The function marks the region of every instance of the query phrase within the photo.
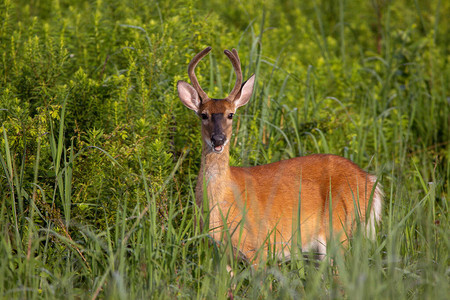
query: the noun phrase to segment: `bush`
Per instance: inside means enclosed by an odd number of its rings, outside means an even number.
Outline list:
[[[447,86],[449,79],[449,22],[450,4],[444,1],[425,3],[401,1],[338,2],[322,1],[298,3],[294,1],[168,1],[159,3],[140,1],[19,1],[0,0],[0,103],[1,137],[0,216],[1,230],[0,296],[17,298],[106,297],[128,298],[225,297],[230,293],[247,298],[284,297],[390,297],[444,298],[448,293],[448,271],[445,263],[448,259],[448,198],[450,119]],[[244,262],[229,257],[229,248],[212,245],[195,224],[194,188],[202,152],[198,118],[180,103],[176,89],[177,80],[187,80],[187,66],[192,57],[209,44],[214,51],[195,70],[203,87],[212,97],[225,97],[234,83],[234,73],[222,49],[238,48],[245,78],[256,72],[256,89],[250,103],[238,111],[232,143],[231,163],[237,165],[258,165],[309,153],[326,152],[345,156],[381,178],[386,194],[384,215],[377,242],[371,244],[360,237],[351,242],[343,257],[330,248],[332,260],[310,264],[300,256],[289,262],[268,261],[267,267],[252,271]],[[236,276],[230,279],[225,265],[230,264]],[[332,274],[338,269],[339,281]]]

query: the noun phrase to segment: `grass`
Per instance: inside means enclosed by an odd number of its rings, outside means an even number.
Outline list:
[[[450,166],[448,83],[450,79],[448,25],[449,3],[440,2],[374,1],[365,3],[317,1],[311,4],[269,1],[234,2],[230,7],[219,1],[195,1],[153,4],[130,1],[4,1],[0,2],[1,23],[0,28],[0,118],[2,122],[0,145],[0,230],[0,297],[33,299],[88,298],[128,299],[141,298],[228,298],[232,286],[234,298],[393,298],[446,299],[449,292],[449,238],[448,205]],[[289,262],[269,259],[266,266],[255,269],[233,256],[233,248],[212,243],[206,230],[200,230],[196,223],[198,212],[194,204],[194,188],[200,161],[199,120],[177,100],[176,81],[187,78],[187,62],[205,45],[213,45],[212,56],[197,67],[200,81],[212,96],[223,97],[234,83],[233,73],[221,49],[238,47],[246,78],[255,72],[257,80],[254,96],[236,115],[231,157],[232,165],[256,165],[312,153],[332,153],[345,156],[380,178],[385,194],[382,223],[373,242],[357,234],[343,254],[337,246],[329,246],[327,258],[317,262],[301,255],[300,245],[291,245],[295,254]],[[234,276],[230,277],[226,266],[231,265]]]

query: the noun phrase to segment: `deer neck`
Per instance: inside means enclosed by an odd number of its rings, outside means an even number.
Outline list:
[[[210,146],[204,144],[202,150],[201,175],[205,180],[208,187],[214,188],[214,186],[221,183],[225,183],[229,177],[230,170],[229,161],[229,142],[224,148],[223,153],[217,153],[213,152]]]
[[[209,208],[211,211],[212,219],[219,219],[217,213],[217,208],[222,207],[224,204],[226,190],[229,186],[230,171],[229,160],[229,145],[226,145],[222,153],[214,153],[209,146],[203,144],[201,167],[197,183],[196,196],[198,205],[202,205],[204,194],[204,190],[205,186],[209,204]]]
[[[210,212],[209,223],[210,228],[216,228],[222,224],[221,212],[227,212],[226,190],[230,187],[230,177],[231,173],[229,163],[229,144],[225,146],[225,147],[222,153],[214,153],[209,145],[203,145],[202,154],[201,166],[196,189],[196,200],[198,205],[202,207],[204,203],[204,197],[206,191],[209,212]]]

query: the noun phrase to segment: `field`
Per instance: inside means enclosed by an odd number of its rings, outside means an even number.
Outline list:
[[[447,299],[450,294],[449,226],[450,158],[450,1],[432,0],[298,1],[252,0],[246,1],[190,0],[158,1],[112,0],[0,0],[0,299],[129,299],[168,298],[227,299],[303,298],[392,299]],[[254,269],[243,260],[236,259],[229,247],[212,243],[207,232],[196,226],[194,191],[201,155],[200,120],[178,100],[176,81],[188,81],[187,66],[193,56],[208,45],[214,49],[197,67],[198,80],[211,97],[224,98],[235,83],[234,73],[223,49],[238,49],[245,79],[256,73],[255,91],[249,104],[237,111],[231,148],[231,165],[252,166],[315,153],[331,153],[347,157],[379,178],[385,193],[382,222],[378,228],[375,242],[356,234],[345,251],[330,245],[326,259],[317,262],[302,255],[300,245],[291,245],[296,254],[288,261],[269,259],[265,266]],[[233,278],[227,273],[227,264],[233,268]]]

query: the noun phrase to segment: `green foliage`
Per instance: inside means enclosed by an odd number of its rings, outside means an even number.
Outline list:
[[[229,293],[241,298],[382,298],[445,298],[448,294],[448,204],[450,169],[450,109],[448,92],[450,48],[449,1],[281,1],[171,1],[155,2],[124,0],[70,1],[62,0],[0,0],[0,186],[0,297],[5,298],[218,298],[226,298]],[[257,74],[255,93],[250,103],[237,112],[230,159],[233,165],[256,165],[324,151],[345,156],[381,178],[386,195],[383,222],[375,243],[356,235],[344,253],[331,246],[327,260],[312,263],[295,254],[290,262],[269,261],[266,267],[255,270],[230,255],[230,249],[212,244],[195,223],[194,188],[202,152],[198,118],[177,100],[176,81],[187,80],[187,64],[195,54],[209,44],[214,51],[196,69],[200,83],[212,97],[225,97],[234,83],[234,73],[222,49],[238,48],[245,77]],[[225,265],[230,264],[236,276],[230,278]]]

